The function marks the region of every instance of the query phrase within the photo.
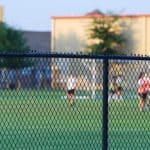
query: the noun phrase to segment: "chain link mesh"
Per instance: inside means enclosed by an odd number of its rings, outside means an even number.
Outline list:
[[[102,101],[103,97],[102,93],[103,89],[103,59],[77,58],[55,58],[51,57],[47,58],[37,57],[31,58],[20,58],[29,63],[28,67],[11,68],[7,67],[0,68],[0,149],[7,150],[17,149],[60,150],[97,150],[102,149],[102,109],[103,105]],[[108,145],[109,149],[149,149],[150,145],[150,129],[149,118],[150,114],[148,100],[149,98],[147,94],[147,100],[142,112],[139,111],[139,97],[137,91],[139,72],[145,72],[149,77],[150,61],[130,60],[109,60],[109,88],[108,107],[109,111],[108,134]]]
[[[142,112],[140,112],[139,104],[140,98],[138,92],[139,76],[141,72],[145,73],[149,78],[150,76],[150,63],[149,61],[131,60],[122,60],[122,61],[115,63],[110,61],[110,69],[109,86],[110,87],[109,98],[109,149],[149,149],[150,143],[150,126],[149,122],[150,112],[149,97],[148,92],[145,102],[144,107]]]
[[[101,102],[92,96],[93,85],[92,80],[96,79],[92,77],[93,72],[92,65],[91,66],[92,60],[61,58],[23,58],[27,62],[31,61],[32,65],[31,66],[15,69],[1,68],[0,93],[0,133],[0,149],[6,150],[11,149],[22,149],[61,150],[94,149],[101,149]],[[72,105],[68,98],[68,94],[67,83],[69,74],[72,74],[77,80],[75,92]],[[97,84],[94,80],[94,87]],[[99,92],[96,94],[100,95]]]

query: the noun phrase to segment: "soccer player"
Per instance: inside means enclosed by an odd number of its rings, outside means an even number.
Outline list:
[[[116,77],[117,76],[113,76],[110,84],[109,87],[110,94],[108,99],[110,100],[108,101],[112,100],[116,100],[117,98],[117,93],[116,92],[117,90]]]
[[[123,82],[121,74],[120,76],[119,74],[116,80],[116,83],[117,87],[116,91],[118,98],[117,96],[118,100],[123,100],[123,96],[122,98],[123,92]]]
[[[73,106],[74,102],[74,97],[77,84],[76,85],[77,82],[76,77],[71,74],[68,76],[67,83],[67,98],[70,105]]]
[[[143,111],[147,100],[147,96],[150,89],[150,78],[146,75],[148,74],[146,74],[142,72],[141,72],[139,76],[138,83],[138,88],[139,102],[139,109],[141,113]]]

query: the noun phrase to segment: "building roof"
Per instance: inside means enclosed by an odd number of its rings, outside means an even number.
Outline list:
[[[84,19],[96,17],[102,17],[100,16],[111,17],[105,14],[106,15],[102,14],[97,13],[99,12],[92,11],[94,12],[87,13],[86,15],[76,16],[53,16],[50,18],[55,19],[81,19],[79,18]],[[150,14],[127,14],[123,15],[118,15],[119,17],[124,18],[129,18],[127,17],[131,18],[144,17],[150,17]]]
[[[51,47],[51,32],[47,32],[31,31],[21,31],[23,32],[23,36],[26,40],[27,44],[31,49],[31,50],[41,52],[49,52]]]

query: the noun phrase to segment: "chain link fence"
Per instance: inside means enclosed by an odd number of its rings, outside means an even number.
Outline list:
[[[150,115],[149,96],[147,95],[142,113],[139,109],[139,96],[137,91],[138,85],[138,78],[141,72],[146,73],[147,77],[150,75],[150,57],[120,56],[105,56],[62,54],[38,54],[32,53],[30,54],[0,54],[1,59],[0,64],[0,142],[0,149],[7,150],[33,149],[40,150],[89,150],[112,149],[118,150],[123,149],[149,149],[150,145]]]

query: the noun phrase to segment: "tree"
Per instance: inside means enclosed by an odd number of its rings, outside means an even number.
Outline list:
[[[23,36],[22,32],[14,28],[9,26],[5,23],[0,23],[0,52],[5,53],[14,53],[12,52],[19,53],[25,53],[30,51],[30,49],[26,44],[26,42]],[[26,60],[27,59],[21,58],[15,57],[17,58],[1,58],[0,63],[0,68],[4,68],[4,67],[12,69],[12,68],[15,69],[24,67],[32,65],[31,64],[31,62]]]
[[[90,43],[88,46],[88,51],[89,49],[90,53],[97,54],[123,54],[124,52],[122,50],[124,47],[126,40],[124,36],[123,35],[123,28],[119,23],[119,17],[115,15],[105,16],[106,15],[101,15],[101,16],[93,18],[93,20],[90,26],[89,31],[89,37]]]

